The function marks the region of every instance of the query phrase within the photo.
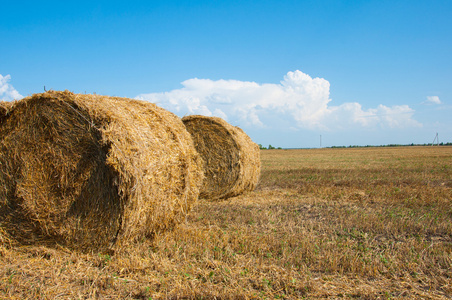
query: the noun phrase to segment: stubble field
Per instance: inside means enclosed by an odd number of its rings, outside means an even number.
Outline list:
[[[261,180],[256,191],[241,196],[213,203],[202,199],[183,224],[173,231],[158,236],[152,241],[143,241],[136,247],[120,253],[77,253],[60,247],[40,245],[26,246],[10,246],[5,239],[0,243],[0,298],[11,299],[298,299],[414,299],[450,299],[452,295],[452,147],[352,148],[339,149],[261,150],[262,170]]]

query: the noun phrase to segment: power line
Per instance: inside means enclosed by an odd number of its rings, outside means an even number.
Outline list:
[[[437,143],[437,146],[439,146],[439,140],[438,133],[436,133],[435,137],[432,143],[432,145],[433,147],[435,143],[435,139]]]

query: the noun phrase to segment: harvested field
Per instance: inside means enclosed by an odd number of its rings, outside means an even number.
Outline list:
[[[203,168],[205,177],[200,194],[200,198],[213,199],[222,199],[239,195],[245,192],[254,190],[259,180],[261,166],[259,153],[259,148],[242,129],[231,125],[222,119],[217,117],[209,117],[197,115],[191,115],[182,119],[188,131],[192,136],[197,150],[203,160]]]
[[[91,298],[114,299],[355,299],[450,299],[452,292],[452,147],[417,147],[295,150],[261,150],[262,168],[261,180],[255,191],[236,197],[214,202],[203,200],[192,211],[186,221],[178,226],[176,230],[157,235],[153,242],[146,240],[127,252],[112,256],[101,253],[86,254],[42,246],[0,247],[0,298],[15,299],[80,299]]]
[[[201,164],[190,137],[180,119],[171,113],[150,103],[131,99],[52,91],[28,97],[16,102],[0,128],[0,226],[10,240],[23,244],[51,243],[76,249],[100,251],[125,247],[132,242],[173,227],[185,218],[192,205],[197,201],[202,177]]]

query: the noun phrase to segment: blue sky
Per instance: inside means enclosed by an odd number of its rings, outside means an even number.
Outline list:
[[[169,1],[3,1],[0,6],[0,98],[7,101],[51,89],[143,99],[154,102],[180,116],[194,113],[221,116],[234,125],[242,127],[258,144],[286,147],[319,147],[321,134],[323,146],[400,144],[432,142],[437,131],[441,142],[452,142],[452,1],[338,1],[291,1],[287,0],[273,1]]]

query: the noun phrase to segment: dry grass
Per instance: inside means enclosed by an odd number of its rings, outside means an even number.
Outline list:
[[[114,299],[339,299],[450,299],[452,292],[452,147],[409,147],[403,148],[328,149],[308,150],[266,150],[261,152],[263,168],[260,184],[254,192],[217,202],[202,201],[192,212],[189,218],[175,230],[157,236],[153,243],[144,241],[139,247],[121,255],[85,254],[41,246],[0,248],[0,297],[12,299],[82,299],[91,298]]]
[[[9,111],[13,103],[14,102],[10,102],[0,101],[0,124],[2,123],[4,118],[5,118]]]
[[[222,119],[217,117],[209,117],[198,115],[191,115],[183,118],[182,120],[187,130],[192,136],[197,151],[203,160],[203,168],[205,177],[200,192],[200,198],[204,198],[212,200],[219,199],[225,199],[230,197],[237,196],[245,192],[254,190],[258,183],[261,169],[260,154],[259,146],[240,128],[233,126]]]

